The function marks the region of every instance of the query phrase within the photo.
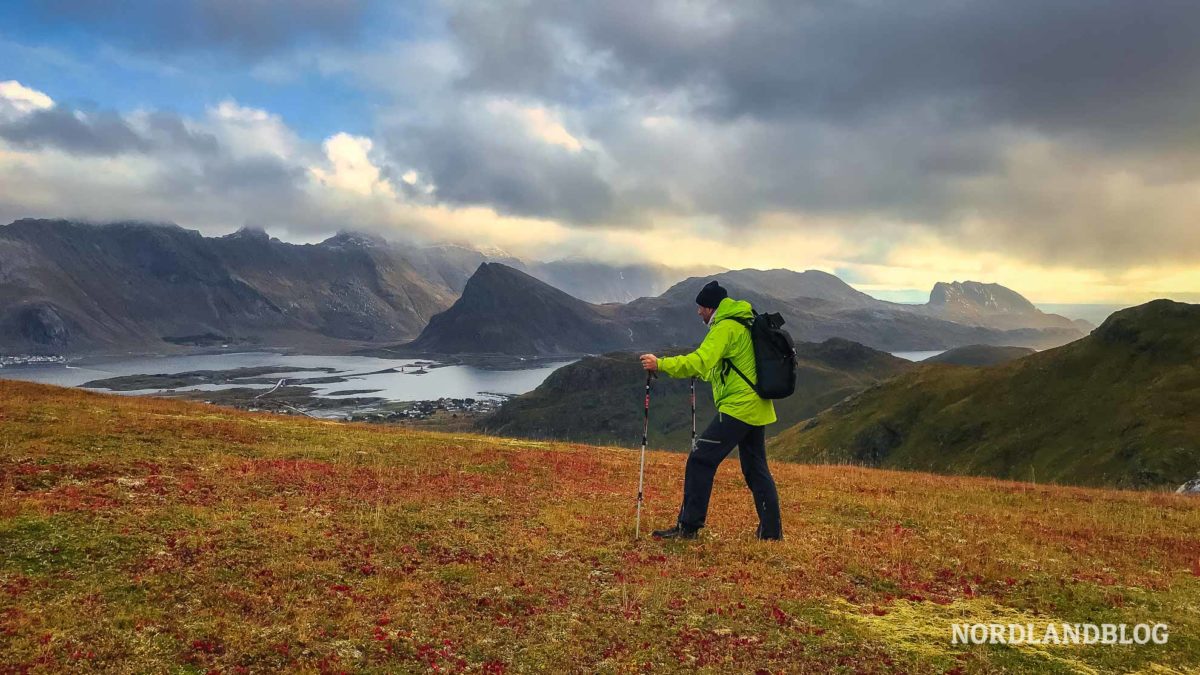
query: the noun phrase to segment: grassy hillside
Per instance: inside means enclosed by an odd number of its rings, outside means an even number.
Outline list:
[[[734,464],[719,472],[709,526],[698,543],[631,542],[638,453],[627,450],[437,434],[255,414],[169,400],[128,398],[0,380],[0,670],[158,672],[534,672],[548,670],[590,672],[932,672],[1129,671],[1180,672],[1200,661],[1200,539],[1200,501],[1172,495],[1063,488],[844,467],[776,466],[787,538],[778,544],[753,541],[752,507]],[[951,624],[959,622],[1167,622],[1171,635],[1167,645],[1010,647],[951,645]],[[670,522],[680,493],[683,456],[653,452],[647,460],[647,526]]]
[[[773,439],[773,456],[804,461],[850,462],[889,467],[1090,485],[1175,487],[1200,472],[1200,306],[1161,300],[1115,313],[1090,336],[1067,345],[986,369],[929,365],[874,388]]]
[[[1024,347],[981,345],[969,345],[948,350],[924,360],[923,363],[938,363],[965,366],[992,366],[1036,353],[1035,349]]]
[[[477,424],[481,432],[507,436],[606,444],[634,447],[640,445],[645,375],[634,353],[614,353],[596,357],[589,357],[555,371],[545,382],[533,391],[506,402],[497,412]],[[821,343],[797,343],[799,365],[796,394],[775,403],[779,421],[768,428],[768,434],[780,431],[877,382],[911,369],[912,363],[849,341],[835,338]],[[649,443],[652,447],[685,451],[689,449],[691,427],[688,380],[663,377],[653,383]],[[697,429],[701,432],[715,413],[709,383],[697,380]]]

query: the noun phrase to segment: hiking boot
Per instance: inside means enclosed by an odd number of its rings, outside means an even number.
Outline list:
[[[663,530],[653,531],[652,536],[657,539],[681,539],[692,540],[697,538],[699,530],[686,528],[681,525],[677,524],[671,528]]]
[[[778,541],[782,540],[782,533],[774,533],[768,536],[764,536],[761,524],[756,528],[756,538],[760,540],[767,541]]]

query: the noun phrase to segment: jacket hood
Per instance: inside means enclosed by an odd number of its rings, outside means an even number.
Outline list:
[[[752,306],[749,302],[742,300],[737,300],[727,297],[720,302],[710,322],[710,326],[715,324],[722,319],[730,318],[745,319],[753,318],[753,310]]]

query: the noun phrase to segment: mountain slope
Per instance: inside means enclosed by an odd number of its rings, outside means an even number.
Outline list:
[[[922,305],[901,304],[879,300],[852,287],[836,276],[815,269],[799,272],[783,269],[769,270],[736,270],[714,275],[723,285],[754,290],[774,300],[801,307],[826,311],[871,310],[872,314],[903,312],[973,327],[983,327],[1002,331],[1022,329],[1054,329],[1066,332],[1077,332],[1083,325],[1087,331],[1094,327],[1084,322],[1076,322],[1061,316],[1043,312],[1018,293],[999,284],[970,281],[948,283],[939,281],[931,291],[929,301]],[[664,295],[672,297],[686,298],[698,280],[693,278],[672,287]]]
[[[621,349],[655,350],[692,348],[702,340],[706,329],[696,316],[695,294],[706,280],[694,278],[675,285],[657,298],[640,298],[626,304],[596,305],[585,303],[504,264],[489,263],[480,267],[461,297],[446,313],[435,318],[415,342],[394,349],[440,354],[476,354],[543,355],[592,354]],[[741,270],[717,275],[732,297],[749,301],[759,310],[781,312],[787,323],[786,327],[797,341],[821,342],[835,337],[887,351],[943,349],[972,344],[1026,345],[1041,348],[1062,344],[1082,336],[1075,328],[1061,328],[1000,330],[976,325],[965,325],[894,307],[861,294],[831,275],[819,272]],[[788,298],[793,292],[810,294]]]
[[[685,457],[671,453],[647,452],[642,539],[633,540],[640,453],[631,450],[423,432],[241,412],[204,405],[0,381],[0,654],[13,672],[642,672],[1048,672],[1186,672],[1200,660],[1200,581],[1195,570],[1200,500],[1181,496],[1058,487],[861,469],[774,463],[786,538],[769,544],[753,541],[754,507],[734,461],[720,468],[702,540],[686,544],[650,540],[645,530],[671,523],[677,514]],[[954,644],[949,637],[952,623],[1142,623],[1149,617],[1171,627],[1167,644],[1038,646]]]
[[[499,262],[586,292],[587,297],[636,297],[641,290],[659,292],[684,272],[654,265],[615,266],[581,261],[526,263],[500,251],[485,253],[465,246],[443,245],[422,247],[395,245],[373,235],[345,232],[313,245],[294,245],[271,238],[260,230],[244,229],[224,237],[205,237],[177,226],[139,223],[83,224],[65,220],[20,220],[0,228],[0,352],[76,354],[97,351],[168,351],[196,336],[207,336],[208,343],[269,343],[313,349],[343,349],[373,343],[409,340],[417,336],[433,315],[451,306],[482,262]]]
[[[712,276],[724,285],[752,289],[776,299],[791,300],[802,298],[822,300],[843,308],[860,307],[879,307],[888,304],[855,289],[836,276],[819,270],[808,270],[800,272],[784,269],[760,270],[744,269],[730,271]],[[689,288],[692,298],[696,292]]]
[[[499,252],[489,254],[459,246],[403,247],[366,234],[344,233],[314,245],[287,244],[252,229],[221,237],[206,237],[180,227],[131,223],[88,225],[64,221],[22,220],[0,228],[0,352],[74,354],[104,351],[167,351],[202,340],[206,344],[266,344],[320,351],[391,345],[417,337],[435,314],[450,307],[482,263],[501,261],[592,298],[627,298],[675,278],[684,271],[650,265],[613,266],[576,260],[527,264]],[[784,314],[796,339],[816,342],[837,336],[886,350],[940,349],[973,343],[1054,346],[1082,336],[1076,327],[1045,323],[1045,315],[1006,310],[1004,322],[991,320],[988,301],[974,303],[985,310],[944,310],[954,321],[930,314],[930,310],[881,302],[850,287],[835,276],[820,271],[738,270],[716,274],[735,296]],[[592,305],[537,291],[530,297],[544,298],[556,311],[540,311],[538,324],[521,324],[520,316],[531,311],[516,298],[506,307],[461,307],[451,317],[481,310],[488,320],[458,322],[459,335],[436,331],[419,342],[423,351],[444,353],[483,352],[518,354],[596,353],[616,349],[657,349],[695,345],[704,334],[695,318],[694,295],[705,279],[693,278],[670,287],[659,297],[641,297],[623,305]],[[555,320],[571,316],[566,335],[555,336]]]
[[[928,305],[905,305],[878,300],[853,288],[835,276],[815,270],[796,272],[788,270],[736,270],[715,275],[734,297],[749,300],[759,311],[778,311],[784,316],[789,331],[796,340],[818,342],[837,337],[885,351],[939,350],[974,344],[1009,345],[1043,348],[1064,344],[1085,335],[1071,321],[1039,313],[1014,315],[993,325],[979,318],[990,310],[982,309],[976,312],[943,312]],[[696,322],[682,320],[695,314],[694,296],[707,279],[691,278],[674,286],[658,298],[643,298],[624,307],[621,315],[632,323],[635,335],[655,334],[663,336],[663,345],[686,345],[695,343],[704,333]]]
[[[879,466],[1097,485],[1175,487],[1200,471],[1200,306],[1159,300],[1115,313],[1086,339],[989,368],[960,368],[932,364],[875,387],[776,437],[771,444],[773,456],[804,461],[861,462]]]
[[[942,353],[923,360],[922,363],[939,363],[975,367],[996,365],[1027,356],[1036,352],[1032,348],[983,345],[969,345],[948,350]]]
[[[468,281],[461,296],[450,309],[435,316],[417,338],[405,348],[416,352],[562,355],[604,351],[629,343],[628,331],[612,318],[611,308],[586,303],[511,267],[498,263],[483,263]]]
[[[209,334],[247,341],[273,341],[296,346],[406,339],[415,336],[433,314],[449,306],[457,294],[450,286],[457,261],[434,250],[410,252],[365,235],[342,234],[315,245],[290,245],[251,229],[222,237],[205,237],[177,226],[128,223],[93,225],[63,221],[21,220],[0,228],[0,349],[8,351],[74,353],[107,349],[167,350],[164,339]],[[410,253],[421,260],[419,265],[406,258]]]
[[[496,435],[591,442],[632,447],[640,443],[645,375],[634,353],[613,353],[587,358],[554,371],[538,388],[504,403],[498,411],[477,423],[478,430]],[[780,431],[877,382],[913,368],[913,363],[837,338],[820,344],[798,343],[798,391],[791,397],[775,402],[779,422],[768,428],[768,433]],[[650,445],[661,449],[688,450],[690,434],[690,406],[687,380],[661,377],[653,382]],[[697,380],[697,422],[700,432],[714,414],[710,384]]]

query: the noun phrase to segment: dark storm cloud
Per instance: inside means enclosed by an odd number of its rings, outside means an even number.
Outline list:
[[[298,193],[305,176],[305,169],[270,157],[258,157],[238,160],[227,158],[223,158],[205,164],[199,178],[206,191],[218,196],[234,192],[252,192],[261,194],[265,197],[280,196]]]
[[[1143,3],[1120,0],[942,0],[815,2],[788,0],[714,4],[620,0],[585,4],[537,0],[499,9],[492,3],[461,3],[450,26],[459,30],[470,70],[465,81],[566,98],[578,90],[579,49],[595,56],[598,86],[643,91],[691,90],[702,113],[726,117],[786,118],[811,117],[848,122],[890,113],[899,107],[936,105],[952,123],[1004,120],[1054,128],[1100,127],[1136,135],[1147,128],[1190,124],[1200,106],[1200,94],[1195,86],[1200,69],[1200,3],[1177,0]],[[573,51],[562,46],[574,41],[581,47]]]
[[[19,148],[38,149],[50,147],[72,153],[90,155],[113,155],[129,152],[146,152],[151,146],[150,142],[137,133],[123,118],[113,113],[99,113],[82,118],[71,110],[58,107],[37,111],[7,123],[0,124],[0,137]]]
[[[245,58],[257,58],[274,51],[308,41],[346,42],[358,36],[372,0],[128,0],[118,3],[95,0],[50,0],[40,5],[40,15],[47,20],[70,22],[136,49],[163,54],[181,51],[214,49],[227,50]]]
[[[879,218],[920,223],[955,238],[969,231],[973,243],[1047,262],[1114,265],[1130,258],[1200,259],[1200,245],[1180,217],[1182,191],[1156,196],[1146,189],[1200,180],[1200,3],[1178,0],[1145,3],[1110,0],[940,0],[754,1],[727,3],[626,0],[592,3],[531,0],[498,8],[491,2],[453,2],[451,23],[466,70],[457,85],[489,95],[534,99],[569,107],[623,175],[656,193],[677,196],[670,208],[718,216],[730,227],[747,227],[764,211],[833,216],[848,223]],[[1132,175],[1123,191],[1104,196],[1113,175]],[[646,128],[646,116],[664,116],[671,124]]]
[[[62,106],[35,111],[7,122],[0,122],[0,138],[17,147],[25,149],[53,148],[74,154],[110,156],[128,153],[146,153],[159,149],[176,149],[204,154],[217,153],[218,141],[209,133],[189,131],[178,116],[167,112],[153,112],[146,117],[146,129],[138,130],[125,117],[110,111],[90,112],[84,113]]]
[[[578,224],[589,224],[617,216],[617,197],[612,187],[599,176],[595,156],[587,150],[573,151],[529,137],[516,121],[500,116],[449,113],[435,124],[408,126],[394,130],[387,138],[390,154],[402,158],[436,186],[434,198],[450,204],[491,206],[502,214],[554,218]]]
[[[205,155],[218,153],[219,144],[215,136],[210,133],[188,129],[181,118],[176,114],[160,111],[156,111],[149,114],[146,120],[150,133],[158,138],[161,144]]]
[[[160,174],[150,187],[163,201],[191,205],[193,212],[237,213],[242,219],[266,226],[281,226],[296,234],[313,229],[312,220],[322,221],[315,229],[329,228],[324,213],[312,203],[304,189],[305,168],[278,158],[265,156],[238,159],[226,156],[208,157],[198,165]]]
[[[579,79],[579,74],[571,72],[565,58],[567,46],[551,29],[551,24],[539,18],[532,20],[527,11],[516,11],[506,3],[482,3],[472,5],[469,10],[453,13],[449,19],[450,29],[458,36],[458,44],[470,60],[471,68],[461,84],[470,89],[505,91],[540,91],[553,90],[559,94],[566,94]]]

